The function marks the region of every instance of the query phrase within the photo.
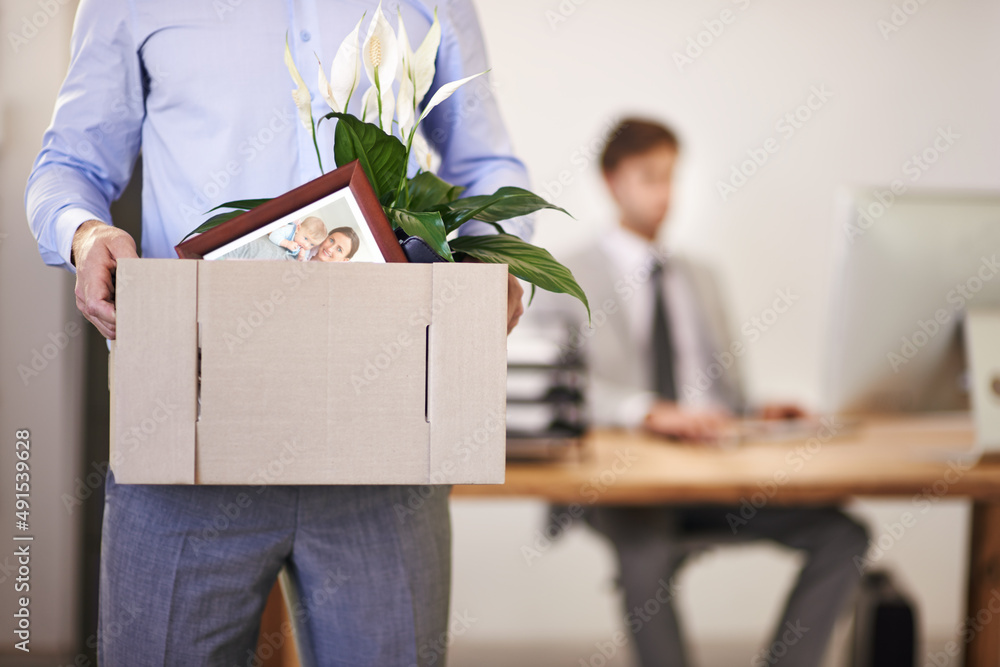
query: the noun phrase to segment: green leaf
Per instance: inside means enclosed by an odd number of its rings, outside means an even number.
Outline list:
[[[219,225],[235,217],[240,214],[271,200],[268,198],[256,199],[238,200],[221,204],[209,210],[209,212],[224,208],[240,209],[235,211],[230,211],[214,216],[195,229],[188,233],[181,241],[182,242],[193,234],[201,233]]]
[[[590,318],[589,304],[586,296],[569,269],[554,259],[547,250],[533,245],[511,234],[498,234],[475,236],[458,236],[450,241],[451,249],[457,253],[462,253],[484,262],[506,263],[510,273],[536,286],[551,292],[570,294],[580,300],[586,308]]]
[[[323,118],[336,118],[338,121],[335,132],[334,154],[337,165],[341,167],[357,159],[360,163],[382,205],[389,204],[401,179],[405,175],[406,163],[406,148],[399,139],[383,132],[377,125],[366,123],[348,114],[332,112],[327,114]]]
[[[181,239],[182,242],[193,234],[205,232],[246,212],[245,210],[235,210],[218,214],[210,218],[189,233]]]
[[[548,202],[535,194],[521,188],[507,186],[499,189],[491,195],[482,195],[463,198],[435,208],[441,212],[446,228],[449,233],[471,219],[492,223],[529,214],[541,209],[553,209],[568,214],[565,210]]]
[[[444,181],[431,172],[424,171],[409,180],[408,186],[409,194],[409,202],[408,209],[412,211],[429,211],[435,207],[451,203],[460,195],[464,188],[460,186],[454,186]]]
[[[384,209],[391,222],[400,227],[409,235],[421,237],[436,252],[449,261],[453,261],[452,254],[447,240],[443,222],[439,213],[435,212],[418,212],[389,208]]]
[[[223,208],[232,208],[245,210],[249,210],[258,206],[270,200],[270,198],[264,198],[262,199],[256,199],[238,200],[221,204],[209,210],[209,212]]]

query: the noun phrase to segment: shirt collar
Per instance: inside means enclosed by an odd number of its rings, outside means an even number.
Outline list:
[[[623,275],[633,273],[639,267],[644,265],[650,268],[655,260],[666,261],[667,253],[660,244],[648,240],[616,223],[611,227],[606,235],[605,251],[611,259],[618,274]]]

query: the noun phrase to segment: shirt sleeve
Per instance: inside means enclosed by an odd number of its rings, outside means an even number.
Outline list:
[[[641,426],[657,398],[655,393],[604,381],[591,375],[588,385],[588,405],[590,418],[594,424],[628,428],[636,428]]]
[[[294,229],[294,225],[285,225],[278,228],[271,232],[268,237],[270,241],[277,245],[281,245],[281,241],[290,240],[290,228]]]
[[[526,167],[515,155],[497,105],[490,76],[486,74],[464,85],[450,98],[432,111],[422,123],[421,128],[428,140],[442,157],[439,175],[443,180],[466,187],[463,196],[491,194],[501,187],[514,186],[529,189],[530,183]],[[425,100],[429,100],[441,85],[488,70],[489,64],[477,15],[469,0],[451,0],[439,5],[438,14],[442,30],[435,78]],[[533,233],[533,221],[529,215],[501,222],[504,230],[528,241]],[[493,226],[474,220],[462,225],[458,234],[483,234],[496,232]]]
[[[27,182],[25,204],[29,225],[44,263],[76,272],[70,261],[72,238],[79,224],[88,219],[96,219],[111,225],[110,205],[128,184],[140,146],[140,131],[144,114],[143,77],[132,30],[130,11],[124,0],[81,0],[73,29],[69,69],[58,96],[52,120],[42,139],[42,147]]]

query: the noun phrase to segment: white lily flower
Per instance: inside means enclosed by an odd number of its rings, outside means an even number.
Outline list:
[[[306,129],[313,130],[313,123],[311,109],[311,98],[310,93],[296,67],[292,58],[286,36],[286,46],[284,58],[286,64],[293,79],[297,85],[296,89],[292,91],[292,95],[298,110],[300,120]]]
[[[392,119],[395,109],[395,100],[391,88],[382,92],[381,97],[374,85],[367,90],[362,98],[362,113],[361,118],[364,122],[378,125],[381,129],[391,128]],[[379,102],[381,98],[381,117],[379,111]]]
[[[434,155],[428,143],[421,132],[418,131],[414,133],[412,143],[412,152],[415,162],[422,171],[434,172]]]
[[[331,66],[330,81],[327,80],[320,64],[319,71],[319,84],[321,93],[333,111],[339,113],[347,113],[347,108],[353,95],[360,83],[361,59],[358,44],[359,31],[364,15],[355,28],[341,43]]]
[[[338,105],[333,95],[331,86],[323,71],[322,64],[317,55],[318,66],[318,84],[321,96],[323,97],[332,111],[340,113],[342,110]]]
[[[397,38],[400,57],[400,75],[398,121],[400,137],[405,143],[415,117],[415,112],[417,101],[414,95],[414,89],[411,66],[413,55],[402,18],[401,12],[397,9]]]
[[[417,123],[418,124],[437,106],[449,98],[458,88],[472,80],[487,73],[488,70],[456,81],[451,82],[443,85],[437,90],[425,107]]]
[[[437,13],[435,9],[433,22],[425,38],[416,51],[413,58],[412,74],[415,90],[415,96],[418,104],[428,92],[433,81],[435,73],[435,63],[441,37],[441,27],[437,17]]]
[[[399,106],[397,119],[399,126],[400,139],[406,144],[415,119],[415,106],[413,82],[405,72],[400,80],[399,93]]]
[[[406,141],[412,129],[418,106],[429,89],[434,78],[436,57],[440,42],[441,31],[435,8],[434,20],[423,41],[415,52],[411,50],[401,14],[398,12],[398,37],[401,59],[402,73],[400,86],[398,119],[401,137]]]
[[[381,1],[371,22],[362,49],[362,59],[368,78],[378,91],[377,104],[381,109],[378,115],[383,121],[387,116],[390,123],[381,125],[383,131],[391,131],[392,112],[385,114],[386,106],[393,106],[392,88],[399,62],[398,44],[394,33],[381,11]]]
[[[377,123],[377,102],[374,106],[374,111],[370,108],[372,106],[372,99],[376,96],[377,92],[374,86],[370,86],[362,96],[361,107],[361,113],[359,118],[366,123]]]

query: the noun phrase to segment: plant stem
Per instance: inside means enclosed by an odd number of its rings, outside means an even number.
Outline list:
[[[379,74],[378,69],[376,66],[373,71],[374,75],[377,99],[378,119],[378,127],[387,134],[389,134],[382,126],[382,103],[379,79]]]
[[[312,137],[317,158],[321,174],[325,173],[323,166],[317,139],[316,130],[316,124],[312,122]]]
[[[416,125],[411,129],[407,141],[402,173],[401,174],[400,182],[397,188],[396,199],[397,205],[399,204],[400,198],[406,191],[407,175],[409,159],[413,137],[416,131]],[[406,207],[408,208],[409,203],[407,200]]]

